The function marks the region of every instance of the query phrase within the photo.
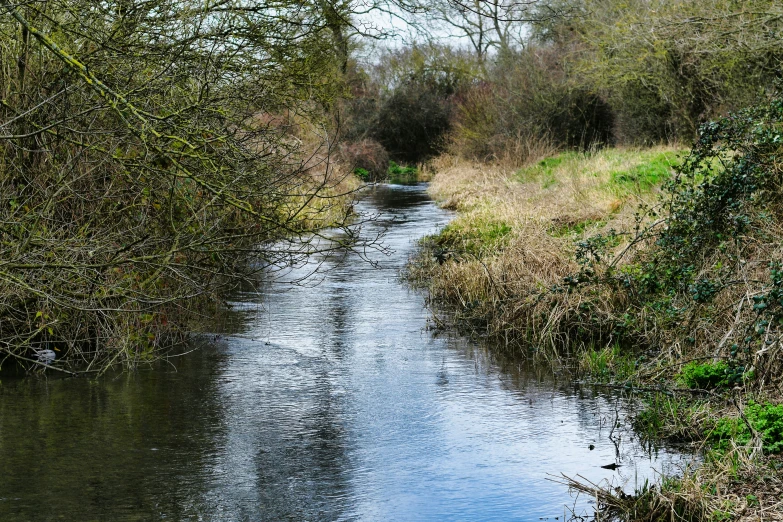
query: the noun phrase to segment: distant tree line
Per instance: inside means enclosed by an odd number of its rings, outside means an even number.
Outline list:
[[[347,110],[350,125],[346,137],[355,143],[364,140],[365,150],[384,151],[397,161],[420,162],[447,149],[474,159],[495,161],[511,154],[520,163],[538,139],[558,148],[584,149],[605,144],[647,145],[664,142],[691,142],[701,122],[739,108],[765,102],[780,80],[783,55],[783,6],[770,0],[681,2],[672,0],[581,0],[544,0],[535,2],[431,2],[427,15],[428,24],[451,28],[464,44],[456,47],[453,40],[434,39],[384,53],[373,66],[356,69],[354,95]],[[368,145],[367,139],[383,147]]]

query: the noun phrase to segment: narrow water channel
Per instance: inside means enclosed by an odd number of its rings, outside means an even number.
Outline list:
[[[231,314],[208,335],[211,341],[172,365],[99,379],[4,378],[0,387],[0,521],[298,521],[535,520],[591,513],[590,499],[573,499],[564,486],[547,480],[553,474],[581,475],[595,482],[607,479],[629,490],[661,471],[671,471],[688,460],[671,451],[645,449],[627,428],[610,429],[627,405],[617,397],[575,385],[513,361],[492,356],[482,347],[456,336],[428,332],[423,296],[401,284],[398,274],[415,247],[415,240],[445,224],[451,216],[429,201],[423,186],[374,188],[357,207],[360,212],[379,213],[389,226],[385,242],[395,252],[389,257],[378,255],[379,270],[354,256],[324,261],[318,284],[292,285],[271,281],[259,291],[236,295]],[[312,264],[285,275],[292,280],[313,269]],[[599,467],[616,461],[623,466],[613,471]],[[375,233],[381,222],[368,226],[366,233]]]

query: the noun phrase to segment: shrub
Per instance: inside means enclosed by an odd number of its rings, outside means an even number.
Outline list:
[[[373,74],[380,87],[374,126],[368,133],[388,149],[391,159],[401,162],[419,163],[440,153],[447,143],[454,113],[454,96],[475,79],[478,72],[477,61],[469,54],[448,46],[429,44],[422,46],[414,46],[388,52],[382,55],[379,62],[373,69]]]
[[[580,281],[599,273],[609,276],[604,281],[627,298],[625,313],[644,318],[649,327],[640,328],[634,335],[649,336],[641,342],[656,343],[678,335],[684,348],[721,345],[731,358],[728,367],[691,367],[685,377],[711,387],[738,383],[744,368],[752,364],[758,373],[767,376],[757,382],[769,385],[781,378],[778,340],[783,322],[783,271],[780,259],[781,186],[783,171],[779,160],[783,133],[783,97],[776,95],[763,105],[747,109],[702,126],[698,140],[682,164],[674,166],[675,174],[663,187],[663,194],[659,206],[643,208],[631,246],[636,253],[632,263],[613,272],[615,261],[610,261],[606,272],[595,271],[599,263],[592,262]],[[630,173],[640,182],[660,178],[657,168],[647,168],[615,177],[614,182],[622,186]],[[723,370],[733,375],[728,383],[720,383]],[[752,307],[741,304],[752,295]]]
[[[654,90],[638,81],[615,87],[611,92],[610,97],[615,116],[615,123],[613,131],[614,138],[620,143],[643,146],[669,142],[678,139],[684,130],[685,136],[690,137],[694,134],[692,129],[682,129],[682,125],[678,125],[677,121],[669,104]]]
[[[581,17],[569,17],[567,23],[580,40],[578,57],[572,58],[575,68],[582,72],[581,81],[592,86],[611,103],[617,116],[616,134],[624,142],[644,144],[675,140],[691,140],[696,136],[699,123],[705,119],[718,117],[731,110],[759,102],[759,94],[767,92],[779,74],[782,47],[777,32],[753,29],[764,25],[775,2],[768,0],[741,2],[716,0],[708,2],[634,1],[621,4],[614,2],[591,2]]]
[[[540,140],[543,135],[554,147],[587,149],[596,144],[611,143],[614,118],[612,108],[587,85],[574,80],[565,66],[565,55],[568,50],[553,46],[531,45],[528,49],[505,56],[487,72],[487,80],[476,84],[459,94],[454,136],[454,152],[464,157],[481,160],[498,159],[519,139]],[[519,159],[520,164],[528,159],[524,157]]]
[[[374,140],[370,139],[366,139],[356,142],[343,143],[340,147],[340,156],[343,162],[347,163],[350,168],[354,169],[354,173],[358,169],[367,173],[366,177],[358,176],[366,181],[382,179],[386,176],[387,167],[389,163],[389,156],[386,150],[381,144]]]
[[[221,304],[220,297],[268,267],[292,264],[312,252],[307,246],[319,228],[346,226],[350,207],[350,182],[329,166],[333,130],[331,108],[343,90],[322,14],[284,1],[273,10],[246,10],[237,5],[170,2],[98,2],[82,0],[10,4],[0,19],[0,62],[20,64],[18,68],[0,67],[2,137],[0,146],[0,250],[4,273],[0,281],[0,352],[29,368],[40,367],[32,357],[39,350],[56,350],[59,367],[102,371],[119,362],[130,368],[152,361],[175,343],[183,341],[199,319]],[[350,236],[330,242],[335,248]],[[216,28],[232,27],[231,35]]]
[[[417,79],[412,79],[397,89],[382,103],[378,116],[378,124],[373,133],[374,137],[388,150],[391,157],[397,160],[416,163],[433,156],[444,149],[446,135],[451,128],[451,116],[452,110],[445,94],[438,91],[437,87],[428,82]]]

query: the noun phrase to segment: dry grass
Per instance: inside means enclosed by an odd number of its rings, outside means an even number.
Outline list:
[[[629,171],[665,154],[673,160],[680,149],[669,147],[658,147],[651,149],[607,149],[590,153],[565,153],[546,158],[539,157],[522,168],[471,163],[453,156],[443,156],[432,162],[432,166],[437,173],[430,190],[434,198],[448,207],[468,212],[478,207],[500,205],[499,211],[511,212],[512,216],[525,220],[548,221],[576,221],[598,217],[617,217],[629,202],[650,201],[652,191],[648,188],[626,189],[612,182],[613,175]]]
[[[679,154],[676,148],[664,147],[644,150],[609,149],[587,154],[567,153],[543,159],[517,170],[503,165],[472,164],[450,156],[436,159],[430,192],[442,205],[460,212],[452,223],[428,242],[418,263],[410,269],[412,278],[427,284],[434,302],[446,305],[443,318],[462,328],[502,340],[509,349],[589,372],[604,371],[610,378],[631,379],[642,389],[663,383],[674,387],[681,386],[676,377],[687,362],[727,360],[758,323],[753,298],[768,290],[770,261],[783,261],[781,215],[769,207],[770,218],[755,221],[753,230],[741,241],[742,252],[729,252],[716,248],[691,262],[701,270],[695,280],[716,278],[718,273],[730,273],[733,281],[707,302],[696,302],[689,291],[658,296],[659,301],[650,303],[612,284],[569,285],[568,279],[583,273],[575,255],[579,243],[600,234],[609,239],[603,261],[616,260],[615,273],[638,269],[652,251],[652,239],[640,239],[634,233],[639,205],[654,205],[659,199],[662,169]],[[745,356],[754,375],[722,392],[710,392],[698,401],[685,389],[683,397],[652,404],[638,418],[644,436],[699,443],[706,452],[705,462],[680,477],[663,477],[660,483],[629,497],[606,485],[563,477],[563,484],[597,499],[601,520],[664,521],[783,520],[782,459],[760,454],[761,442],[754,430],[754,447],[745,447],[729,438],[728,449],[710,449],[711,434],[719,418],[745,419],[738,402],[775,400],[783,394],[783,334],[777,325],[768,325],[757,348]],[[647,347],[645,364],[635,365],[637,352],[627,348]],[[624,321],[631,321],[632,334],[617,334]],[[671,309],[688,311],[681,315],[669,316]],[[611,230],[630,232],[612,236]]]
[[[434,299],[454,305],[456,324],[504,339],[508,345],[522,345],[548,357],[587,343],[607,341],[611,334],[612,306],[606,306],[587,317],[583,294],[553,291],[562,285],[565,278],[579,269],[574,256],[576,242],[597,232],[632,228],[635,210],[640,202],[654,200],[657,187],[616,181],[624,174],[660,158],[675,159],[676,148],[663,147],[644,151],[613,149],[585,154],[567,153],[533,163],[520,169],[474,164],[449,156],[439,158],[431,165],[436,173],[430,188],[431,195],[445,207],[461,212],[435,242],[434,248],[456,261],[439,264],[430,258],[413,270],[413,276],[427,280]],[[603,298],[610,301],[616,298],[608,295]]]
[[[647,486],[630,496],[606,484],[595,484],[581,477],[560,476],[555,481],[568,486],[571,490],[595,499],[600,514],[595,519],[607,521],[618,520],[633,522],[735,521],[740,522],[783,521],[783,481],[779,471],[781,464],[780,459],[772,458],[750,459],[745,448],[735,446],[730,450],[717,456],[709,456],[704,463],[694,468],[685,470],[682,478],[663,477],[660,484]]]
[[[634,346],[655,348],[654,359],[636,376],[650,383],[677,373],[682,365],[694,359],[728,357],[732,346],[740,344],[757,317],[752,302],[768,278],[770,260],[783,260],[781,220],[772,219],[757,225],[756,240],[748,241],[744,251],[733,255],[744,260],[733,269],[735,283],[727,286],[708,303],[696,304],[689,293],[674,295],[667,307],[691,310],[686,317],[671,321],[646,304],[629,301],[633,296],[608,286],[590,285],[571,292],[566,281],[581,270],[574,256],[580,242],[596,235],[620,231],[607,246],[606,260],[624,252],[633,236],[639,206],[656,204],[660,193],[661,173],[681,155],[675,147],[661,147],[650,149],[607,149],[589,154],[565,153],[537,161],[520,169],[470,163],[451,156],[440,157],[430,166],[435,173],[429,192],[444,206],[459,211],[457,218],[429,245],[437,256],[425,258],[411,270],[413,277],[426,281],[434,301],[449,304],[455,325],[501,339],[509,346],[551,358],[574,353],[587,345],[599,349],[618,341],[617,328],[633,312],[632,341]],[[753,364],[757,372],[756,389],[774,395],[783,393],[783,335],[770,328],[763,349],[754,354]],[[717,249],[693,263],[702,270],[697,279],[715,277],[711,272],[731,262],[727,253]],[[620,270],[642,258],[648,242],[642,241],[616,261]]]

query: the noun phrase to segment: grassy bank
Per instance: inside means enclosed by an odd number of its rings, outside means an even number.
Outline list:
[[[756,137],[749,138],[725,121],[724,129],[740,136],[735,144],[727,141],[725,132],[716,140],[704,139],[691,151],[668,146],[648,149],[606,149],[589,153],[553,153],[518,170],[470,163],[450,157],[438,158],[430,191],[436,200],[459,213],[452,223],[424,242],[420,257],[410,268],[410,277],[428,288],[441,323],[498,340],[506,349],[570,369],[577,377],[623,387],[644,397],[648,405],[634,421],[641,436],[693,444],[704,451],[704,464],[679,478],[668,478],[629,497],[574,481],[570,485],[597,498],[605,515],[628,520],[783,520],[783,489],[780,454],[783,449],[783,415],[780,358],[781,293],[780,246],[783,236],[776,189],[779,169],[775,161],[764,163]]]
[[[432,165],[436,173],[429,191],[445,207],[459,211],[455,220],[427,244],[429,254],[412,271],[412,276],[426,281],[435,300],[453,305],[455,323],[459,326],[504,339],[508,345],[547,356],[577,344],[602,344],[610,339],[614,316],[611,295],[597,295],[591,305],[589,320],[584,320],[586,302],[582,296],[565,291],[564,280],[580,270],[575,250],[578,243],[596,233],[633,228],[638,206],[655,200],[661,182],[670,175],[671,165],[679,160],[676,148],[658,148],[647,150],[608,149],[592,154],[562,153],[517,170],[468,163],[451,157],[441,157]],[[610,239],[615,249],[621,247],[622,238],[617,236]]]

